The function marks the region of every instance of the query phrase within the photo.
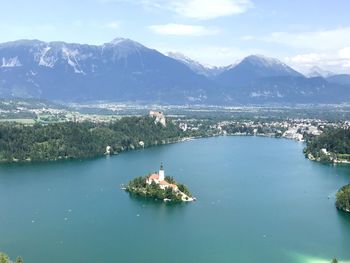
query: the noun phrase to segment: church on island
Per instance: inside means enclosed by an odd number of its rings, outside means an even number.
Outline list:
[[[168,188],[172,188],[173,191],[182,195],[182,201],[194,201],[195,199],[186,195],[185,193],[181,192],[176,184],[172,184],[170,183],[165,180],[165,173],[164,169],[163,164],[161,164],[159,172],[151,174],[147,177],[146,182],[149,185],[153,184],[151,183],[153,182],[157,184],[163,190],[167,189]]]
[[[151,185],[153,181],[154,183],[158,184],[160,188],[164,190],[169,187],[171,187],[174,191],[178,191],[178,189],[177,185],[168,183],[165,179],[165,173],[164,169],[163,164],[161,164],[160,169],[158,173],[154,173],[149,176],[146,181],[147,185]]]

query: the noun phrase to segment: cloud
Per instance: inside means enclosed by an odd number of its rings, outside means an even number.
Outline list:
[[[185,1],[173,1],[172,5],[177,13],[182,16],[202,20],[213,19],[215,18],[240,14],[245,12],[252,7],[252,2],[249,0],[196,0],[189,0]]]
[[[317,66],[323,69],[332,71],[336,73],[349,73],[350,61],[350,47],[346,47],[336,51],[332,52],[312,53],[299,54],[295,56],[285,58],[285,62],[305,73],[309,71],[312,67]]]
[[[245,13],[249,9],[253,7],[253,3],[249,0],[132,0],[134,1],[126,0],[97,0],[102,3],[119,2],[129,2],[135,4],[139,4],[143,5],[146,9],[163,9],[176,14],[183,17],[201,20],[206,20]]]
[[[346,47],[344,48],[340,50],[339,49],[338,55],[340,58],[344,60],[344,62],[342,66],[344,68],[350,68],[350,47]]]
[[[268,42],[280,44],[294,48],[316,50],[331,50],[343,48],[345,46],[350,45],[350,27],[344,27],[340,28],[307,32],[296,33],[282,32],[275,32],[265,37],[261,38],[261,40]]]
[[[348,72],[350,65],[350,27],[338,27],[340,28],[327,29],[303,32],[274,32],[264,36],[252,36],[248,35],[240,38],[246,41],[263,42],[271,44],[275,48],[281,48],[286,49],[286,47],[290,48],[293,53],[297,52],[297,55],[286,57],[285,62],[303,72],[307,72],[312,66],[318,66],[324,69],[344,73]]]
[[[149,26],[149,29],[153,31],[155,33],[165,35],[186,36],[200,36],[213,35],[217,34],[220,30],[213,28],[208,28],[201,26],[197,25],[175,24],[170,23],[170,24],[159,25],[155,25]]]
[[[108,23],[103,25],[102,27],[104,28],[111,29],[118,29],[120,25],[121,24],[117,21],[110,21],[112,22],[108,22]]]
[[[296,63],[300,63],[313,65],[328,59],[330,58],[325,54],[315,53],[308,53],[306,54],[300,54],[292,57],[288,57],[286,58],[289,62]]]
[[[251,35],[244,35],[246,36],[242,36],[241,39],[245,41],[249,41],[257,39],[253,36]]]
[[[338,53],[339,57],[346,59],[349,59],[350,61],[350,47],[346,47],[340,50],[339,51]]]

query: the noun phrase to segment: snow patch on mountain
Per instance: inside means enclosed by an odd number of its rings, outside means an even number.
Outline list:
[[[208,65],[204,65],[188,57],[181,53],[177,52],[169,52],[165,54],[165,55],[178,61],[190,68],[192,71],[198,74],[208,77],[213,77],[218,75],[225,70],[225,67],[219,67]]]
[[[252,55],[243,59],[242,62],[244,61],[248,62],[253,65],[260,67],[269,68],[279,68],[284,71],[289,72],[295,71],[292,69],[286,64],[279,60],[275,58],[265,57],[267,56],[261,55]]]
[[[263,91],[254,91],[249,94],[250,97],[253,98],[282,98],[285,96],[278,91],[275,92],[266,90],[261,90]]]
[[[17,56],[16,57],[8,58],[7,60],[4,56],[2,59],[2,65],[0,67],[3,68],[19,67],[22,66],[22,65]]]
[[[78,62],[76,57],[79,55],[79,51],[77,50],[72,50],[64,46],[63,48],[62,46],[62,54],[64,59],[66,59],[68,64],[73,68],[75,73],[80,74],[86,75],[85,74],[85,73],[81,68]]]
[[[239,63],[235,66],[230,68],[231,69],[227,70],[232,72],[237,70],[242,71],[252,70],[255,73],[256,77],[263,77],[282,76],[303,77],[303,75],[279,60],[275,58],[271,58],[261,55],[252,55],[247,57],[246,57]],[[239,73],[242,74],[242,72]]]
[[[120,45],[124,45],[128,46],[132,45],[133,46],[137,46],[141,47],[142,45],[139,43],[127,38],[122,38],[118,37],[114,39],[108,43],[106,44],[116,45],[116,46]]]
[[[113,57],[112,55],[113,61],[114,61],[127,58],[130,54],[132,54],[136,53],[140,55],[143,51],[147,49],[146,47],[137,42],[124,38],[117,38],[108,43],[105,43],[102,47],[102,54],[106,51],[110,51],[112,48],[113,52]]]
[[[50,67],[48,68],[53,68],[58,59],[54,56],[49,56],[48,53],[51,49],[51,47],[50,47],[46,46],[48,47],[43,48],[40,53],[39,61],[39,65],[41,66]]]
[[[234,103],[272,103],[276,102],[297,103],[334,103],[350,101],[348,76],[333,76],[327,79],[319,78],[306,78],[302,75],[277,59],[270,58],[260,55],[247,57],[238,63],[227,67],[213,67],[201,64],[178,53],[171,53],[164,57],[160,52],[128,39],[118,38],[110,42],[102,45],[91,45],[60,42],[22,41],[0,44],[0,77],[1,95],[5,97],[23,96],[40,97],[65,101],[106,100],[129,101],[134,100],[152,103],[161,101],[165,103],[184,104],[217,104],[228,105]],[[21,66],[19,70],[12,70],[5,67]]]

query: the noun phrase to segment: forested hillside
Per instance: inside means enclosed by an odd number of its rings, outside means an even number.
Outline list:
[[[350,160],[350,130],[341,128],[329,128],[324,131],[321,135],[313,138],[310,138],[307,142],[307,146],[304,151],[306,155],[311,154],[314,159],[321,161],[330,162],[346,160]]]
[[[15,124],[0,124],[0,160],[3,162],[26,161],[35,161],[84,158],[99,156],[103,155],[106,151],[106,147],[111,146],[110,150],[112,154],[131,149],[140,148],[175,141],[185,135],[180,129],[170,122],[165,127],[158,123],[151,117],[125,117],[118,121],[106,124],[87,123],[75,123],[71,122],[46,125],[41,125],[27,126]]]

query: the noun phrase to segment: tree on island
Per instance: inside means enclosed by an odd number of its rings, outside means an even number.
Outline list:
[[[0,263],[10,263],[10,259],[9,258],[6,254],[2,253],[0,253]]]
[[[350,212],[350,184],[348,185],[347,185],[338,190],[338,191],[336,194],[336,207],[341,210],[345,211]]]
[[[175,179],[171,176],[165,176],[165,181],[166,181],[171,184],[176,184],[176,183]]]
[[[178,184],[178,186],[179,190],[185,194],[190,197],[192,197],[192,195],[186,185],[182,184]]]
[[[0,263],[13,263],[9,257],[9,256],[4,253],[0,252]],[[16,259],[15,263],[23,263],[23,261],[22,257],[18,256]]]
[[[335,258],[334,258],[331,263],[338,263],[338,260]]]
[[[126,191],[132,194],[138,195],[143,197],[152,198],[160,200],[168,199],[172,202],[182,202],[182,193],[183,193],[189,197],[192,197],[192,195],[186,186],[182,184],[177,183],[173,177],[166,176],[165,178],[168,183],[174,184],[178,186],[178,188],[181,192],[175,191],[170,187],[163,189],[158,184],[153,181],[149,184],[146,183],[148,176],[142,177],[137,177],[130,181],[126,186]]]

